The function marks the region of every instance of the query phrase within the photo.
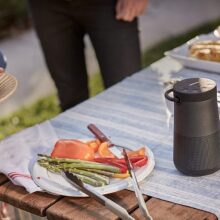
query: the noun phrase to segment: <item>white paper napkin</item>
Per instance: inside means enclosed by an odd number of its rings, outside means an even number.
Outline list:
[[[27,191],[31,193],[37,191],[42,191],[34,182],[31,177],[29,170],[32,164],[38,153],[46,153],[50,152],[58,138],[54,130],[49,121],[46,122],[24,130],[5,139],[0,142],[0,172],[5,174],[14,184],[19,185],[25,187]]]

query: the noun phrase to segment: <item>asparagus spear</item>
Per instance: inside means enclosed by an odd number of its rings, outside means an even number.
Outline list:
[[[77,163],[65,164],[67,163],[62,164],[62,167],[65,169],[72,168],[87,169],[91,168],[93,169],[102,170],[109,171],[115,173],[121,173],[121,172],[120,168],[108,165],[100,164],[88,164],[81,162],[82,163]]]
[[[87,161],[77,159],[59,158],[53,158],[47,155],[39,154],[37,155],[42,159],[38,160],[38,162],[41,166],[52,172],[59,173],[63,170],[68,171],[72,173],[78,177],[85,183],[95,186],[102,186],[108,184],[109,184],[109,178],[107,177],[111,177],[114,176],[114,173],[121,173],[121,172],[120,168],[114,166],[103,164],[97,162]]]
[[[60,173],[61,170],[60,167],[49,164],[50,163],[44,160],[38,160],[39,165],[43,167],[52,172],[59,173]]]
[[[105,176],[97,174],[87,171],[76,169],[63,169],[62,166],[58,165],[51,164],[47,161],[42,159],[40,160],[38,160],[39,165],[43,167],[52,172],[59,173],[63,170],[66,171],[68,171],[72,173],[78,177],[85,183],[89,184],[93,186],[101,186],[109,184],[109,178]]]
[[[43,159],[47,160],[51,162],[58,163],[81,163],[83,162],[89,164],[101,164],[97,162],[83,160],[77,159],[61,158],[53,157],[43,154],[39,154],[37,155]]]
[[[96,187],[104,186],[104,183],[91,178],[80,174],[73,173],[73,175],[77,176],[81,181],[85,183],[93,186]]]
[[[40,154],[37,154],[45,160],[49,161],[47,162],[52,162],[56,164],[62,164],[63,168],[74,168],[85,169],[89,168],[93,169],[109,171],[115,173],[119,173],[121,172],[120,168],[109,165],[99,163],[90,161],[86,161],[77,159],[73,159],[59,158],[53,158],[49,156]]]
[[[89,177],[96,180],[100,182],[102,182],[105,184],[103,185],[108,185],[109,183],[109,178],[106,176],[91,172],[84,170],[82,170],[74,168],[72,169],[68,169],[68,172],[72,173],[79,174]]]
[[[113,177],[114,173],[112,172],[102,170],[90,169],[86,169],[86,170],[99,174],[109,177]]]

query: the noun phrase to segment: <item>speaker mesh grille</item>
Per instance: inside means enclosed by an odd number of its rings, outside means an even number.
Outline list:
[[[189,171],[200,171],[216,169],[216,167],[220,167],[220,138],[219,131],[208,136],[202,137],[188,137],[182,136],[177,133],[174,134],[174,162],[177,168],[181,170]]]

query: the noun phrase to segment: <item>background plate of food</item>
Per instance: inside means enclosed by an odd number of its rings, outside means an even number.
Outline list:
[[[34,181],[40,188],[50,193],[64,196],[83,197],[87,195],[79,191],[70,184],[60,173],[63,170],[71,172],[79,178],[85,183],[90,185],[91,188],[102,194],[108,194],[131,187],[131,179],[129,176],[125,162],[123,157],[119,159],[117,158],[109,151],[107,142],[100,143],[98,140],[59,140],[47,155],[38,155],[38,158],[34,162],[31,168],[31,174]],[[138,147],[138,150],[128,152],[129,157],[134,167],[138,182],[139,182],[146,178],[152,171],[155,165],[154,157],[152,151],[146,146]],[[119,150],[123,151],[120,147]]]
[[[213,34],[210,34],[206,35],[201,35],[196,37],[192,39],[186,43],[172,50],[165,52],[165,55],[173,58],[180,62],[183,66],[195,69],[201,69],[199,70],[209,71],[213,72],[220,73],[220,38],[216,36]]]

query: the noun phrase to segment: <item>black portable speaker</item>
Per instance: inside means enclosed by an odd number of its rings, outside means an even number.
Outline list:
[[[189,78],[176,83],[173,88],[165,92],[165,97],[169,100],[174,102],[174,151],[173,155],[174,163],[177,169],[186,175],[195,176],[208,175],[220,169],[220,149],[219,116],[217,102],[217,90],[216,83],[210,79],[202,78]],[[173,97],[168,95],[173,91]]]

